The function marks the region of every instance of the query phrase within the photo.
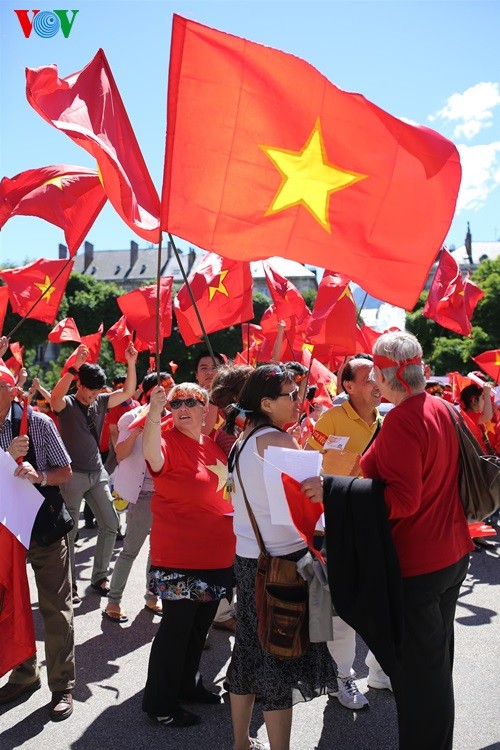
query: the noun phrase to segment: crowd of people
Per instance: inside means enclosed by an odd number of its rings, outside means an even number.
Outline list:
[[[316,399],[307,368],[299,362],[276,362],[255,367],[228,363],[221,353],[202,351],[195,361],[192,382],[176,383],[169,373],[148,373],[137,388],[136,372],[137,352],[132,342],[126,350],[127,373],[106,388],[106,374],[98,364],[88,364],[89,348],[80,345],[74,365],[64,372],[50,394],[35,377],[29,391],[28,433],[20,433],[22,389],[13,373],[0,363],[0,447],[17,461],[15,475],[39,487],[58,486],[74,524],[69,533],[48,546],[40,545],[34,530],[27,556],[34,571],[43,621],[51,718],[57,722],[72,715],[75,671],[73,608],[81,602],[75,553],[83,500],[88,505],[86,523],[98,526],[89,589],[105,600],[102,616],[118,624],[128,622],[121,600],[133,564],[146,541],[150,548],[142,593],[145,608],[161,619],[144,672],[143,711],[154,724],[185,728],[201,721],[191,705],[220,703],[221,696],[204,685],[199,662],[211,626],[235,634],[225,685],[230,695],[234,750],[256,750],[267,746],[249,735],[255,699],[261,702],[271,750],[289,750],[293,705],[329,693],[349,710],[361,710],[369,701],[357,687],[354,666],[357,632],[370,647],[366,660],[369,688],[393,691],[398,713],[400,750],[451,750],[454,724],[453,668],[453,624],[457,599],[474,546],[458,495],[459,447],[441,392],[429,389],[420,344],[409,332],[391,332],[377,339],[372,353],[347,358],[337,373],[337,394],[330,405]],[[324,503],[326,523],[317,525],[314,544],[329,556],[333,540],[329,518],[343,492],[335,478],[350,477],[353,503],[368,495],[386,558],[393,560],[391,573],[395,634],[369,630],[359,612],[342,617],[331,608],[331,639],[312,643],[297,659],[281,659],[264,651],[258,636],[255,580],[261,543],[270,555],[298,562],[309,552],[303,536],[293,524],[272,522],[273,501],[265,481],[264,452],[271,447],[322,452],[322,473],[302,482],[303,503]],[[459,408],[485,453],[500,453],[500,430],[489,386],[472,384],[463,389]],[[0,692],[0,705],[11,703],[41,687],[36,654],[14,668]],[[127,523],[123,546],[111,572],[111,560],[120,526],[118,509],[126,507]],[[0,337],[0,360],[8,347],[8,339]],[[383,610],[384,602],[373,591],[373,602]],[[434,721],[436,704],[440,706],[439,722]]]

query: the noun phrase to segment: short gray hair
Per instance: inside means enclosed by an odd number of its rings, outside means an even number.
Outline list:
[[[422,357],[422,347],[415,336],[407,332],[398,331],[384,334],[378,338],[373,347],[373,354],[387,357],[395,362],[400,363],[418,356]],[[417,390],[425,387],[426,381],[422,364],[415,364],[404,367],[401,376],[411,390]],[[384,368],[383,373],[391,389],[400,392],[405,392],[405,388],[396,376],[398,366]]]

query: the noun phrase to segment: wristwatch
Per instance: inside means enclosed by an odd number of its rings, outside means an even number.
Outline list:
[[[45,487],[47,484],[47,474],[45,471],[41,471],[42,479],[40,483],[39,483],[41,487]]]
[[[78,376],[78,369],[72,366],[69,366],[67,372],[68,372],[74,376]]]

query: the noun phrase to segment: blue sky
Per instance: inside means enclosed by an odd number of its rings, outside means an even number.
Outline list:
[[[95,167],[87,153],[42,120],[28,104],[25,95],[25,68],[57,63],[62,78],[78,71],[88,63],[100,46],[104,49],[157,190],[161,191],[166,121],[166,96],[172,13],[176,13],[233,34],[295,54],[308,61],[339,87],[360,93],[395,116],[434,128],[455,142],[461,154],[463,177],[456,213],[446,244],[462,245],[468,220],[475,240],[487,241],[500,238],[500,67],[498,59],[498,31],[500,27],[500,4],[494,0],[428,0],[299,0],[205,0],[201,2],[78,0],[69,6],[80,10],[67,40],[61,33],[45,40],[34,33],[26,40],[13,9],[33,7],[22,0],[1,1],[0,9],[0,173],[10,177],[26,169],[61,163]],[[0,260],[22,265],[26,258],[57,257],[57,245],[65,240],[61,230],[37,218],[13,217],[0,232]],[[86,238],[99,250],[127,248],[133,238],[145,247],[107,204]],[[69,3],[36,2],[38,10],[53,10]]]

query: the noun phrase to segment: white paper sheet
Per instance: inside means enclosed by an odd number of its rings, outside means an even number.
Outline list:
[[[268,495],[273,500],[270,504],[271,520],[273,524],[293,526],[280,473],[284,472],[300,482],[310,477],[320,475],[322,456],[318,451],[306,451],[282,448],[275,446],[270,446],[264,450],[264,479]]]
[[[0,449],[0,523],[4,524],[25,547],[29,548],[33,525],[39,509],[44,499],[42,495],[28,480],[15,477],[14,472],[16,468],[16,463],[9,453]]]

